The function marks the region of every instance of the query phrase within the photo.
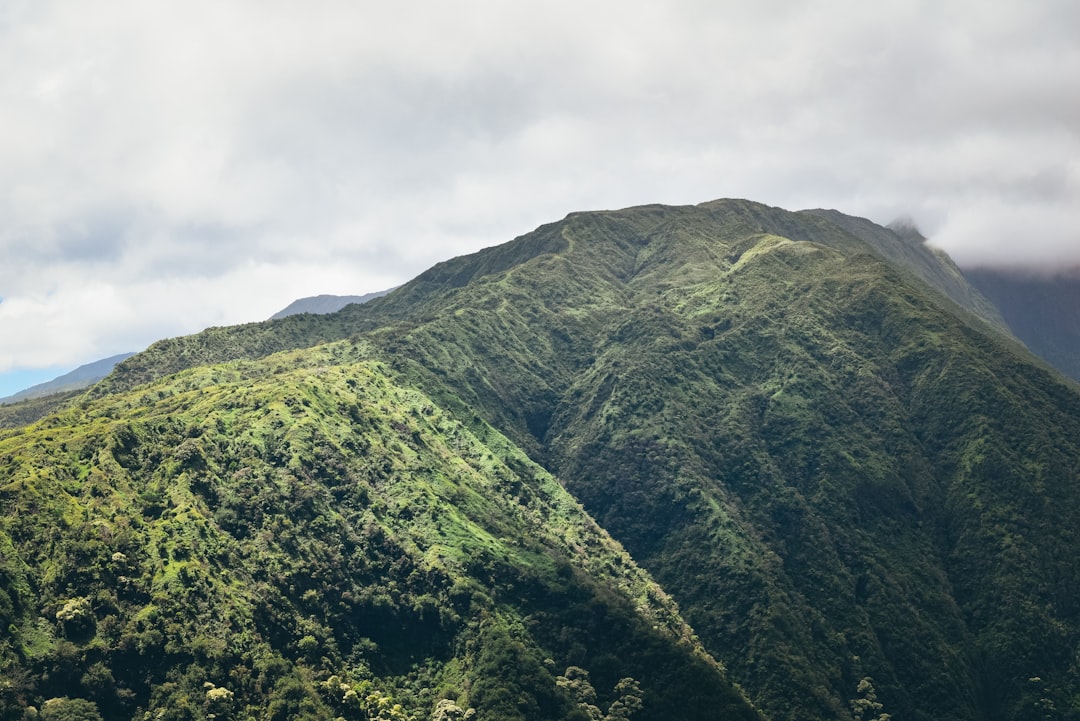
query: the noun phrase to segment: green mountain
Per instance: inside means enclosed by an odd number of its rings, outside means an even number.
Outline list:
[[[230,485],[247,458],[259,458],[256,487],[289,488],[282,475],[316,479],[336,501],[331,478],[370,479],[365,503],[412,510],[416,494],[447,501],[431,518],[406,511],[384,530],[402,548],[443,548],[462,565],[461,576],[500,611],[498,627],[524,629],[518,639],[548,671],[517,681],[494,672],[520,666],[515,660],[462,676],[485,644],[483,605],[461,609],[435,585],[415,589],[462,620],[417,634],[401,620],[382,638],[335,620],[362,592],[329,607],[289,607],[302,584],[271,605],[331,629],[319,635],[294,619],[279,636],[261,627],[255,610],[235,622],[285,662],[295,683],[322,683],[320,673],[375,684],[419,713],[437,699],[414,689],[446,688],[457,704],[498,719],[509,707],[484,706],[470,690],[483,683],[536,701],[516,706],[524,718],[601,717],[630,710],[634,699],[617,704],[619,678],[634,678],[652,717],[726,717],[749,713],[709,659],[714,657],[770,719],[1029,719],[1080,718],[1080,395],[1006,333],[988,302],[943,258],[902,229],[887,229],[831,211],[789,212],[744,201],[717,201],[690,207],[653,206],[573,215],[497,247],[441,263],[388,295],[326,316],[297,316],[163,341],[123,363],[74,409],[6,438],[12,457],[82,450],[53,427],[78,435],[102,419],[145,438],[140,413],[155,414],[167,428],[125,481],[173,495],[184,486],[172,452],[192,436],[202,485],[225,488],[204,497],[207,532],[233,533],[218,499],[236,495],[235,514],[257,506]],[[346,431],[323,432],[339,450],[328,470],[309,470],[293,455],[244,448],[264,438],[269,408],[318,409],[324,427],[355,428],[346,407],[308,397],[308,379],[348,377],[362,370],[446,420],[429,431],[396,399],[359,414],[369,425],[404,418],[400,444],[420,431],[424,446],[456,449],[447,429],[467,431],[526,486],[555,478],[630,555],[609,564],[625,581],[596,576],[615,541],[575,542],[569,516],[536,525],[498,521],[494,532],[480,518],[509,516],[530,500],[476,514],[461,495],[439,493],[443,454],[399,470],[391,482],[339,469],[378,466],[395,421],[366,443],[345,444]],[[250,551],[217,561],[234,576],[262,579],[240,561],[271,558],[287,569],[317,537],[286,500],[266,506],[257,528],[289,519],[296,542],[278,549],[276,525]],[[500,586],[502,576],[470,566],[480,542],[456,526],[460,515],[507,545],[506,576],[537,577],[535,596]],[[617,590],[622,626],[661,634],[645,644],[612,627],[610,609],[583,626],[561,600],[597,594]],[[100,582],[21,603],[22,627],[68,631],[58,614]],[[56,577],[44,550],[34,566],[25,548],[46,548],[40,528],[17,537],[9,584]],[[171,683],[194,699],[198,682],[226,687],[225,676],[188,677],[177,659],[142,686],[144,697]],[[51,646],[29,635],[10,662],[40,685]],[[343,660],[319,666],[295,646],[297,634],[323,645],[332,634]],[[191,392],[222,399],[213,407],[171,405],[171,392],[190,378]],[[371,584],[402,583],[373,548],[353,555],[372,556]],[[640,607],[641,587],[677,600],[681,614]],[[221,611],[259,607],[238,590],[220,595]],[[453,637],[443,656],[399,639]],[[252,707],[273,685],[227,687]],[[358,636],[370,638],[382,660],[347,654]],[[47,475],[8,463],[13,484]],[[591,671],[597,711],[579,705],[592,697],[575,668]],[[174,534],[197,527],[186,513],[173,510]],[[354,575],[331,576],[322,594]],[[499,493],[478,489],[478,497],[500,503]],[[8,498],[24,499],[22,486],[9,485]],[[169,437],[166,421],[188,424]],[[213,445],[190,429],[210,428]],[[90,605],[99,628],[108,613]],[[112,615],[137,619],[135,606]],[[343,562],[312,552],[334,569]],[[569,591],[567,578],[590,590]]]
[[[0,525],[0,619],[7,630],[0,645],[0,718],[24,718],[26,706],[40,707],[41,718],[493,719],[592,718],[625,719],[633,710],[673,718],[757,718],[693,635],[673,602],[549,475],[492,428],[478,422],[467,428],[418,391],[398,385],[386,368],[353,343],[335,347],[274,357],[272,361],[200,367],[132,392],[85,403],[0,440],[0,490],[6,511]]]

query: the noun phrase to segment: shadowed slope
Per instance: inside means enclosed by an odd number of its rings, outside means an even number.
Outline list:
[[[1011,340],[968,317],[918,283],[843,233],[828,244],[787,239],[762,229],[821,239],[822,224],[793,230],[797,217],[764,223],[775,210],[716,207],[707,223],[672,208],[572,216],[559,226],[567,247],[439,296],[444,309],[407,328],[394,326],[369,335],[402,370],[435,393],[462,399],[532,449],[677,598],[707,644],[774,718],[832,718],[845,714],[863,678],[871,676],[887,711],[910,718],[1036,718],[1046,697],[1068,708],[1078,673],[1066,650],[1077,643],[1077,610],[1069,598],[1078,577],[1075,527],[1080,407],[1073,392],[1040,368]],[[1005,549],[1018,540],[1038,564],[1016,563]],[[1019,533],[1017,522],[1040,530]]]
[[[1080,402],[1073,389],[1038,365],[1017,343],[933,288],[933,256],[917,255],[925,273],[893,258],[881,244],[905,239],[824,213],[792,213],[744,201],[719,201],[686,208],[655,206],[569,216],[503,246],[442,263],[383,299],[301,323],[253,325],[164,342],[122,365],[97,393],[131,388],[186,364],[261,355],[273,349],[354,335],[402,376],[472,428],[491,423],[555,473],[599,521],[672,593],[707,647],[773,719],[842,718],[871,693],[898,719],[1041,719],[1051,705],[1069,718],[1080,714],[1080,673],[1074,652],[1080,640],[1080,547],[1075,520],[1080,514]]]

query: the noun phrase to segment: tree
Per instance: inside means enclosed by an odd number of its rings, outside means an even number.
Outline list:
[[[604,721],[627,721],[630,716],[643,708],[642,692],[639,684],[635,679],[627,677],[620,680],[615,687],[616,700],[610,705]]]
[[[73,699],[64,697],[48,699],[42,706],[39,715],[40,721],[104,721],[95,703],[84,699]]]
[[[854,721],[890,721],[892,715],[882,712],[883,706],[878,700],[870,677],[863,677],[857,685],[857,692],[859,696],[852,700],[851,704]]]
[[[557,678],[556,682],[558,687],[568,692],[591,721],[627,721],[630,716],[643,708],[642,694],[639,683],[633,678],[623,678],[616,684],[614,691],[616,698],[609,706],[606,715],[599,709],[596,691],[589,680],[589,673],[580,667],[572,666],[567,668],[565,673]]]
[[[441,699],[437,703],[429,721],[466,721],[474,717],[476,713],[474,708],[463,709],[452,700],[448,699]]]

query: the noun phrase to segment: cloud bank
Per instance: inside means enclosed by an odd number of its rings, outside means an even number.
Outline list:
[[[340,0],[192,2],[39,0],[7,3],[0,15],[0,253],[0,370],[83,362],[212,325],[262,319],[303,295],[363,293],[399,284],[436,261],[504,241],[574,210],[744,197],[789,208],[832,207],[883,222],[906,215],[962,265],[1019,263],[1050,269],[1080,264],[1080,6],[1066,0],[754,2],[572,3],[555,0],[372,3]]]

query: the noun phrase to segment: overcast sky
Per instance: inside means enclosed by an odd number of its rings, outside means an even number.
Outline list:
[[[962,265],[1017,262],[1052,268],[1080,264],[1080,8],[1076,0],[827,0],[815,2],[675,0],[661,2],[269,0],[107,0],[2,0],[0,8],[0,369],[16,391],[25,380],[203,327],[264,319],[298,297],[322,293],[357,294],[397,285],[439,260],[502,242],[571,211],[742,197],[792,209],[827,206],[884,223],[906,215]]]

